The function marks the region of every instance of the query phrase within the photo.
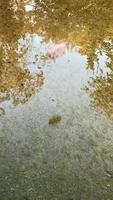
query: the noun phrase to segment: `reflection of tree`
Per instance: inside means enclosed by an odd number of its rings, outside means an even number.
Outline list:
[[[44,35],[46,39],[50,38],[56,41],[62,40],[68,42],[72,46],[78,46],[80,54],[87,56],[87,68],[93,69],[95,65],[95,61],[99,65],[99,57],[104,52],[107,57],[106,67],[110,69],[112,75],[113,65],[113,0],[104,1],[106,0],[96,0],[72,1],[74,0],[69,1],[65,0],[66,1],[60,0],[48,1],[49,7],[47,5],[44,0],[40,7],[43,9],[39,9],[38,4],[39,6],[38,0],[37,1],[37,10],[39,10],[36,15],[39,20],[39,24],[42,24],[42,28],[41,30]],[[92,80],[91,84],[89,87],[92,101],[95,105],[99,107],[110,116],[113,115],[113,75],[106,76],[103,75]]]
[[[96,77],[97,78],[92,78],[92,80],[86,88],[89,91],[91,99],[91,103],[95,106],[99,107],[100,108],[111,118],[113,118],[113,42],[112,40],[110,41],[105,41],[101,44],[100,49],[100,54],[102,54],[104,52],[107,57],[106,66],[106,73],[101,70],[101,74]]]
[[[23,103],[27,101],[43,84],[43,79],[44,81],[43,75],[42,73],[36,74],[34,76],[30,74],[30,72],[26,69],[22,69],[22,68],[18,66],[18,55],[16,52],[12,51],[8,51],[6,55],[6,52],[5,53],[5,58],[2,53],[1,51],[2,57],[2,61],[0,64],[0,89],[1,93],[0,100],[3,101],[7,99],[8,99],[12,100],[13,104]],[[5,50],[6,51],[6,47]]]
[[[20,36],[24,25],[24,22],[22,18],[22,13],[17,13],[19,14],[19,18],[17,20],[15,17],[15,13],[11,7],[11,0],[7,0],[5,1],[1,0],[0,3],[0,37],[1,35],[0,40],[2,39],[2,43],[3,42],[7,43],[5,42],[11,43],[17,41],[17,38],[18,40]]]
[[[32,93],[29,86],[33,87],[33,92],[38,86],[37,75],[34,77],[31,76],[29,72],[22,68],[18,65],[18,61],[19,57],[23,55],[23,51],[17,54],[18,46],[18,40],[24,36],[26,32],[33,33],[37,33],[42,36],[44,36],[45,41],[53,40],[54,42],[65,41],[71,46],[73,47],[77,46],[81,55],[87,55],[87,67],[93,70],[95,61],[99,66],[99,57],[103,52],[106,54],[107,58],[106,66],[112,71],[113,69],[113,0],[70,0],[31,0],[5,0],[7,1],[1,0],[0,3],[0,46],[1,44],[0,53],[0,71],[2,77],[0,81],[0,89],[1,93],[6,92],[8,97],[12,94],[14,102],[18,102],[19,98],[21,102],[26,101],[27,97]],[[98,105],[102,105],[101,98],[103,94],[105,98],[105,96],[111,93],[111,86],[107,87],[109,79],[105,76],[101,77],[101,76],[96,79],[92,83],[95,88],[95,95],[91,95],[95,99],[97,98],[101,103]],[[26,13],[25,6],[27,5],[31,5],[33,2],[33,9]],[[96,95],[99,88],[104,90],[105,94],[100,91],[100,96]],[[102,108],[107,111],[107,102],[102,106]],[[107,90],[108,93],[103,89],[104,85]],[[111,81],[112,80],[113,76],[110,76]],[[110,100],[112,103],[112,99],[110,95]],[[103,83],[103,87],[99,85]],[[24,98],[22,98],[22,94],[24,94]],[[100,84],[96,84],[99,82],[100,80]],[[6,97],[2,97],[3,99]]]
[[[23,0],[25,1],[19,0],[0,0],[0,41],[7,43],[11,45],[13,43],[18,41],[18,39],[22,37],[25,33],[26,32],[33,33],[33,22],[32,17],[34,16],[33,12],[28,12],[28,14],[25,10],[25,5],[30,2],[32,1],[28,0]]]
[[[110,41],[104,41],[101,46],[101,51],[102,51],[106,54],[107,58],[108,58],[106,62],[106,66],[112,70],[113,70],[113,39]]]
[[[104,41],[106,39],[112,40],[113,36],[113,4],[112,0],[107,1],[103,0],[87,0],[81,1],[73,0],[69,1],[67,0],[63,1],[55,0],[44,0],[40,1],[38,0],[34,0],[34,7],[35,9],[28,12],[25,11],[25,5],[29,5],[33,1],[26,0],[22,1],[18,0],[17,1],[13,0],[7,0],[4,2],[1,0],[0,5],[1,16],[0,19],[0,33],[5,39],[5,43],[6,41],[10,42],[11,40],[16,41],[26,32],[35,32],[45,36],[45,40],[49,40],[50,38],[55,41],[63,40],[69,43],[74,46],[76,45],[79,46],[81,54],[87,55],[88,59],[88,67],[92,68],[94,65],[94,61],[98,60],[97,56],[96,51]],[[35,23],[33,23],[31,19],[35,19]]]
[[[77,45],[80,49],[81,54],[87,55],[88,61],[88,67],[94,67],[94,62],[98,60],[98,56],[96,53],[97,49],[99,49],[101,45],[106,39],[112,40],[113,36],[113,0],[104,1],[106,0],[86,0],[82,1],[74,0],[76,1],[70,0],[71,1],[65,0],[66,1],[60,0],[44,0],[40,1],[38,0],[34,0],[34,9],[29,12],[25,12],[25,5],[29,5],[33,1],[25,0],[24,1],[18,0],[7,0],[4,2],[1,0],[0,5],[1,16],[0,19],[0,32],[6,43],[6,41],[10,42],[11,40],[16,41],[23,35],[27,32],[34,32],[45,36],[45,40],[51,39],[55,41],[63,40],[69,43],[73,46]],[[33,19],[36,19],[34,24]]]
[[[26,2],[29,2],[27,1],[23,2],[19,0],[18,1],[12,0],[6,0],[5,2],[2,0],[0,2],[0,41],[1,39],[0,46],[1,44],[0,51],[0,102],[2,102],[10,99],[13,103],[14,104],[23,103],[27,101],[43,84],[43,80],[44,80],[42,72],[34,75],[31,75],[29,71],[25,66],[24,69],[20,67],[19,60],[22,56],[23,57],[27,50],[27,48],[22,48],[22,49],[18,51],[19,45],[18,46],[18,41],[22,36],[24,39],[24,33],[29,30],[29,32],[32,32],[30,28],[30,24],[27,18],[28,17],[26,12],[25,11],[24,7]],[[27,27],[25,27],[25,23],[27,23]]]
[[[99,49],[101,44],[102,44],[105,39],[112,39],[113,37],[112,32],[113,34],[113,1],[111,0],[107,1],[103,0],[89,0],[79,1],[75,0],[67,1],[68,0],[63,1],[55,0],[41,1],[41,3],[40,4],[38,0],[35,0],[37,6],[36,9],[36,21],[38,22],[39,28],[40,26],[39,30],[44,35],[46,39],[50,38],[56,41],[63,40],[69,43],[74,46],[76,45],[79,46],[81,55],[82,54],[87,55],[88,61],[88,67],[92,68],[93,66],[94,68],[94,62],[99,60],[98,59],[98,55],[96,53],[97,49]]]
[[[100,77],[96,77],[98,78],[92,80],[89,85],[88,88],[90,95],[91,99],[91,103],[95,106],[96,106],[102,109],[107,115],[108,116],[112,118],[113,120],[113,74],[108,74],[106,77],[102,75]]]

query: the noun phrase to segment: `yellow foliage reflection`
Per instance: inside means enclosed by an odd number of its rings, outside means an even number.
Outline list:
[[[25,102],[43,83],[43,78],[42,74],[37,74],[33,77],[28,70],[24,69],[18,64],[18,60],[23,52],[17,54],[18,48],[18,42],[20,38],[24,38],[26,32],[31,34],[36,33],[44,37],[45,42],[48,42],[50,39],[55,42],[66,42],[69,46],[78,48],[81,55],[87,55],[87,68],[93,70],[95,66],[95,61],[99,66],[99,57],[103,52],[107,56],[106,67],[110,69],[109,76],[105,75],[95,78],[96,81],[92,80],[93,90],[90,90],[91,98],[95,105],[101,107],[107,114],[112,115],[113,113],[113,99],[112,95],[113,87],[112,81],[113,83],[113,1],[111,0],[68,0],[7,0],[1,0],[0,3],[0,90],[2,99],[8,98],[12,98],[13,103],[21,102]],[[6,96],[4,98],[3,92]]]

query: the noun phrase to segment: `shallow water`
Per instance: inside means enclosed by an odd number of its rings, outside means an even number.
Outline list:
[[[55,1],[51,0],[41,1],[35,0],[30,1],[0,0],[0,105],[0,200],[85,200],[113,200],[113,88],[113,1],[96,0],[72,1]],[[50,59],[46,56],[48,49],[58,43],[64,42],[67,44],[67,51],[65,55],[54,60]],[[57,121],[52,121],[57,115]],[[52,123],[49,123],[51,119]]]

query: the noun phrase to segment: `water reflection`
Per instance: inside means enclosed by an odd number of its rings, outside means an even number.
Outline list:
[[[106,115],[112,119],[113,119],[113,74],[107,74],[107,76],[103,76],[103,73],[102,75],[93,79],[92,80],[89,84],[88,87],[85,88],[90,92],[91,102],[93,105],[102,109]]]
[[[100,64],[98,59],[98,70],[95,76],[91,78],[93,79],[91,80],[86,88],[88,91],[90,95],[91,100],[91,104],[94,106],[101,108],[101,109],[106,115],[112,119],[113,119],[113,45],[112,41],[104,41],[101,46],[101,56],[106,55],[105,66],[105,68],[102,68],[101,63]]]
[[[1,46],[0,59],[1,57],[0,74],[1,77],[0,82],[0,101],[11,100],[14,105],[21,103],[25,103],[29,98],[30,97],[43,85],[44,81],[43,72],[38,72],[34,74],[30,72],[31,71],[27,68],[25,60],[26,56],[27,56],[26,53],[28,50],[28,46],[25,45],[21,47],[22,46],[17,47],[15,43],[11,46],[8,45],[10,44],[4,44]],[[23,59],[24,57],[24,61],[23,63]]]
[[[6,0],[5,2],[2,0],[0,2],[0,56],[1,60],[0,67],[0,72],[1,76],[0,83],[1,100],[11,99],[14,104],[27,102],[29,96],[32,96],[43,83],[43,76],[41,71],[41,75],[37,70],[34,75],[30,72],[28,60],[25,58],[29,51],[27,44],[19,50],[19,42],[23,37],[23,44],[26,39],[26,33],[33,35],[33,34],[37,34],[42,37],[45,44],[49,44],[50,40],[55,43],[60,42],[66,42],[69,47],[77,49],[81,55],[87,56],[87,69],[94,70],[96,64],[101,69],[102,67],[99,58],[103,53],[106,55],[106,68],[109,68],[109,74],[105,73],[101,76],[97,76],[92,82],[94,90],[90,88],[91,98],[94,103],[99,101],[98,106],[102,108],[106,112],[112,115],[113,105],[112,107],[113,95],[112,84],[108,85],[109,79],[112,83],[113,75],[113,1],[97,0],[71,1],[48,0],[44,1],[34,0],[31,1],[27,0],[22,1],[20,0]],[[41,56],[38,59],[38,63],[41,67],[41,61],[45,52],[42,52]],[[107,85],[107,89],[103,89],[103,85]],[[106,105],[111,108],[110,109],[106,108]],[[99,88],[100,94],[98,91]],[[106,99],[109,98],[109,101]],[[99,95],[95,94],[99,93]],[[96,107],[97,103],[95,103]]]
[[[97,112],[88,105],[89,96],[81,88],[86,84],[86,89],[89,93],[91,102],[94,106],[101,108],[107,115],[112,118],[113,110],[113,10],[113,0],[95,0],[22,0],[0,0],[0,104],[0,115],[5,116],[0,118],[0,199],[5,200],[13,199],[18,200],[37,200],[37,198],[41,200],[68,200],[81,199],[79,200],[113,199],[113,193],[113,125],[111,121]],[[55,62],[49,59],[45,56],[48,48],[57,43],[66,43],[68,50],[67,54],[63,57]],[[22,104],[13,109],[7,106],[7,101],[15,105]],[[30,102],[28,100],[34,95]],[[41,88],[44,89],[38,93]]]

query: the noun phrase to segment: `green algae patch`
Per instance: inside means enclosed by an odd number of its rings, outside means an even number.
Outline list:
[[[55,125],[61,122],[61,118],[62,120],[61,116],[57,115],[53,116],[53,117],[49,119],[49,125]]]

